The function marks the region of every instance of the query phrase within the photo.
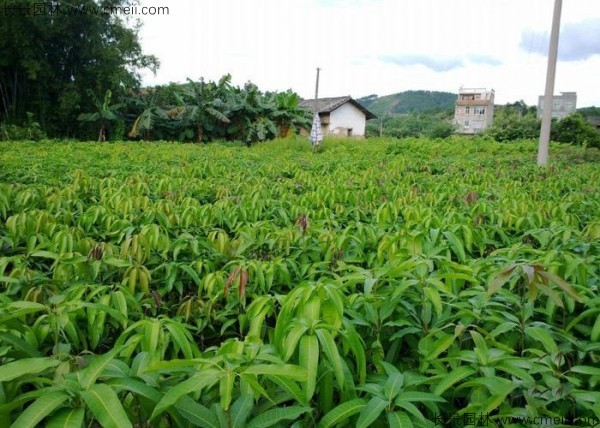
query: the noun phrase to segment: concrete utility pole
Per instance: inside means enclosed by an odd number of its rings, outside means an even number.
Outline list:
[[[562,4],[562,0],[555,0],[550,43],[549,49],[546,82],[544,98],[542,122],[541,127],[537,162],[539,166],[547,166],[549,153],[549,145],[551,125],[554,87],[560,27],[560,20]]]
[[[314,114],[318,114],[318,101],[317,103],[318,97],[319,77],[320,68],[318,66],[316,70],[317,71],[316,78],[315,96],[314,105]]]

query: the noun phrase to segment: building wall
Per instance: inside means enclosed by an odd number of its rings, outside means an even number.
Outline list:
[[[463,134],[476,134],[482,132],[493,123],[494,111],[494,98],[495,94],[493,90],[489,91],[485,89],[462,89],[461,87],[455,107],[455,115],[454,122],[457,127],[457,132]]]
[[[554,95],[553,98],[552,113],[552,117],[555,118],[561,119],[570,114],[576,112],[576,105],[577,97],[576,92],[562,92],[561,95]],[[542,118],[543,112],[544,96],[539,96],[538,101],[538,118]]]
[[[336,109],[330,113],[330,120],[328,128],[328,135],[347,136],[364,136],[365,134],[366,119],[365,114],[350,103],[346,103]]]

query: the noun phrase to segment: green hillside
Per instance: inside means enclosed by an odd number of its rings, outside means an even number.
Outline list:
[[[418,90],[412,90],[379,97],[376,95],[370,95],[356,100],[365,107],[377,115],[396,114],[405,114],[413,112],[442,111],[453,110],[457,95],[452,93],[445,92]]]

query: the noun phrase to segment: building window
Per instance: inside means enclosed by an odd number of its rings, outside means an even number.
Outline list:
[[[465,114],[468,115],[470,114],[470,107],[468,106],[466,107],[465,108]]]
[[[347,132],[347,136],[350,137],[351,137],[353,132],[353,128],[348,128]]]
[[[464,127],[467,128],[469,127],[469,120],[465,120],[464,123]]]
[[[474,110],[474,114],[479,115],[484,115],[485,113],[485,108],[483,107],[475,107]]]

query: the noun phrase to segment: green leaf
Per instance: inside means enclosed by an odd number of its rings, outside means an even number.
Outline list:
[[[451,249],[457,257],[460,263],[465,263],[467,258],[464,247],[462,242],[454,233],[446,230],[443,234],[448,241]]]
[[[600,368],[596,367],[588,366],[577,365],[579,366],[574,366],[569,370],[572,372],[584,374],[594,376],[600,376]]]
[[[433,304],[437,317],[441,316],[443,308],[442,300],[439,293],[437,289],[430,287],[424,287],[423,292],[427,299]]]
[[[16,318],[33,313],[43,311],[47,311],[48,308],[44,305],[39,303],[26,301],[17,301],[11,303],[3,308],[2,314],[0,317],[0,322],[5,322],[11,319]]]
[[[59,360],[51,358],[25,358],[5,364],[0,367],[0,382],[4,382],[12,380],[28,374],[37,374],[49,368],[54,367],[60,364]]]
[[[195,285],[199,285],[202,281],[198,275],[192,268],[191,266],[184,264],[180,264],[179,268],[186,272],[193,280],[195,284]]]
[[[554,353],[558,352],[558,347],[554,340],[548,331],[540,327],[525,327],[525,334],[532,339],[541,343],[544,347],[546,351],[550,353]]]
[[[221,374],[219,383],[219,387],[220,403],[222,408],[226,411],[228,411],[232,398],[233,394],[233,390],[235,379],[236,373],[232,370],[227,370]]]
[[[41,421],[64,403],[69,398],[68,394],[62,391],[51,391],[41,396],[25,409],[14,422],[11,426],[11,428],[36,428]]]
[[[285,377],[291,379],[302,382],[306,382],[307,378],[307,371],[304,367],[288,364],[257,364],[250,367],[244,371],[245,374],[264,375],[269,375]]]
[[[117,379],[112,379],[106,383],[114,388],[126,390],[133,393],[134,395],[139,396],[146,398],[155,403],[158,403],[162,397],[162,395],[159,391],[145,383],[139,381],[131,378],[119,378]]]
[[[474,379],[464,383],[457,387],[457,390],[461,390],[465,388],[472,388],[475,386],[482,386],[486,388],[490,393],[496,396],[502,395],[509,389],[514,387],[513,382],[504,378],[501,378],[497,376],[489,376],[487,377],[482,377]]]
[[[386,399],[391,402],[400,392],[402,390],[404,383],[404,376],[400,373],[392,373],[388,378],[384,386],[384,394]]]
[[[126,268],[131,266],[131,262],[114,257],[107,257],[102,259],[102,262],[107,265],[119,268]]]
[[[433,348],[429,354],[425,356],[425,360],[430,361],[438,357],[441,353],[445,351],[451,346],[455,339],[453,335],[444,334],[444,336],[436,341],[433,346]]]
[[[254,396],[251,394],[243,394],[232,404],[230,413],[231,427],[234,428],[243,428],[245,425],[247,419],[254,407]]]
[[[33,257],[46,258],[54,260],[55,260],[60,257],[59,256],[58,254],[48,251],[44,250],[39,250],[41,251],[36,251],[31,253],[30,256]]]
[[[371,398],[364,408],[363,408],[357,421],[356,428],[366,428],[370,426],[375,422],[385,408],[389,403],[389,402],[379,397],[375,396],[376,397]]]
[[[406,413],[402,412],[387,412],[387,416],[388,422],[390,428],[413,428],[412,422],[410,418]]]
[[[267,375],[268,378],[274,382],[281,388],[288,393],[299,403],[303,405],[307,405],[307,400],[305,395],[295,382],[285,377],[281,376],[271,375]]]
[[[84,418],[85,412],[83,408],[79,408],[75,409],[66,409],[57,413],[57,414],[50,419],[46,425],[46,428],[78,428],[83,427]]]
[[[265,412],[248,422],[246,426],[248,428],[267,428],[276,425],[285,420],[289,420],[292,421],[298,419],[303,414],[313,410],[309,407],[297,406],[291,406],[287,407],[275,408]]]
[[[477,372],[473,368],[465,366],[456,368],[449,373],[443,376],[443,377],[437,384],[434,390],[433,394],[440,396],[449,388],[458,382]]]
[[[598,316],[595,321],[591,332],[590,339],[592,342],[596,342],[600,341],[600,316]]]
[[[307,371],[307,378],[305,386],[305,391],[306,399],[310,400],[312,397],[316,388],[318,370],[319,354],[319,343],[316,335],[305,335],[300,339],[299,352],[299,360],[300,366],[304,367]]]
[[[428,402],[445,402],[446,400],[438,395],[426,392],[416,391],[407,391],[401,393],[395,398],[394,403],[399,404],[405,402],[417,402],[421,403]]]
[[[122,345],[114,348],[110,351],[100,356],[95,356],[87,367],[77,373],[77,378],[82,389],[86,390],[90,388],[96,381],[106,367],[122,349]]]
[[[188,396],[183,396],[173,407],[181,416],[191,423],[202,428],[220,428],[219,422],[213,412],[204,406],[198,403]]]
[[[337,406],[327,413],[320,421],[318,425],[319,428],[327,428],[335,426],[345,421],[352,416],[362,411],[368,403],[363,398],[358,398],[353,400],[347,401]]]
[[[356,364],[358,373],[358,377],[359,383],[364,384],[366,380],[366,355],[363,343],[360,337],[351,323],[346,323],[346,332],[343,333],[346,345],[350,348],[356,360]]]
[[[112,388],[104,384],[94,384],[87,390],[80,393],[86,404],[93,414],[98,422],[105,428],[132,428],[132,426],[118,396]]]
[[[473,339],[475,345],[474,350],[478,356],[480,363],[487,366],[489,358],[489,353],[487,345],[482,335],[476,331],[472,330],[471,329],[470,333]]]
[[[308,329],[308,327],[303,323],[295,323],[291,328],[285,338],[283,345],[283,360],[287,362],[291,357],[296,349],[298,342]]]
[[[481,412],[483,414],[488,414],[499,407],[503,403],[507,402],[507,397],[515,388],[517,384],[508,383],[502,388],[498,391],[484,403]]]
[[[205,387],[215,384],[219,379],[219,375],[221,372],[215,369],[202,369],[197,374],[173,387],[165,394],[155,408],[150,418],[152,420],[164,411],[175,404],[179,400],[187,394],[199,391]]]
[[[344,373],[342,360],[334,340],[330,332],[324,329],[318,329],[316,333],[323,350],[333,368],[337,383],[340,389],[343,389],[344,381]]]

